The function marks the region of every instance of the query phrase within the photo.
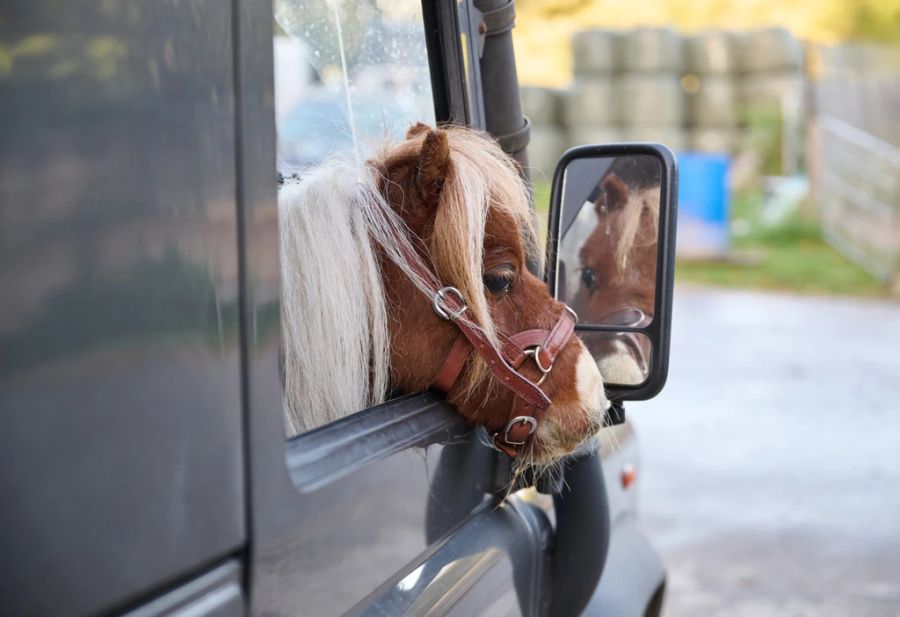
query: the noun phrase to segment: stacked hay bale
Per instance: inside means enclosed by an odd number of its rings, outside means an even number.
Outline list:
[[[686,93],[687,111],[686,118],[689,129],[688,147],[693,150],[703,152],[733,154],[738,146],[739,102],[738,87],[735,79],[737,63],[736,36],[730,32],[714,31],[697,34],[685,39],[685,64],[686,72],[682,80]]]
[[[804,46],[783,28],[767,28],[744,33],[711,31],[684,38],[671,28],[639,28],[625,32],[596,29],[576,33],[572,39],[573,81],[566,91],[530,87],[523,89],[523,106],[533,123],[529,153],[532,166],[549,178],[561,152],[573,145],[622,141],[656,141],[676,150],[691,150],[742,156],[751,175],[759,173],[795,173],[801,166],[804,90]]]
[[[782,173],[793,173],[798,171],[801,162],[804,94],[804,48],[801,42],[785,29],[773,27],[751,31],[743,35],[740,40],[740,90],[739,103],[748,130],[760,129],[759,125],[767,119],[778,128],[774,140],[778,147],[777,158],[774,166]],[[763,135],[765,139],[772,140],[772,135]]]
[[[616,81],[621,64],[621,33],[607,30],[589,30],[575,34],[572,41],[573,73],[574,80],[566,93],[563,109],[563,118],[567,131],[567,142],[569,146],[592,143],[608,143],[621,140],[621,136],[617,127],[620,109]]]
[[[556,89],[528,86],[521,88],[523,111],[532,122],[528,152],[531,175],[534,180],[551,179],[558,160],[567,147],[566,130],[562,122],[563,93]]]
[[[617,82],[616,88],[619,101],[619,125],[622,131],[622,139],[626,141],[656,141],[667,145],[675,151],[686,147],[684,125],[685,115],[684,94],[680,83],[684,67],[682,38],[675,30],[668,28],[637,28],[625,34],[622,46],[622,73]]]

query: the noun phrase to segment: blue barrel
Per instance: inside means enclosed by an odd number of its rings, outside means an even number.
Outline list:
[[[727,155],[692,152],[683,152],[678,155],[679,178],[677,254],[681,257],[696,258],[719,257],[725,254],[729,249],[730,194],[728,176],[730,159]]]

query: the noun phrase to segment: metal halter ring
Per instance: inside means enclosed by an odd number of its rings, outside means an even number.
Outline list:
[[[525,445],[527,438],[531,436],[535,431],[537,427],[537,422],[535,418],[530,416],[517,416],[509,421],[504,429],[503,440],[507,445],[516,446]],[[526,440],[515,442],[509,440],[509,432],[516,424],[525,424],[529,425],[529,431]]]
[[[564,309],[571,314],[576,324],[578,323],[579,318],[576,312],[571,308],[567,305],[564,304]]]
[[[461,292],[455,287],[449,286],[440,289],[436,292],[433,298],[433,310],[438,316],[445,320],[454,321],[460,317],[468,308],[466,304],[465,299]],[[462,307],[451,313],[443,303],[448,294],[454,295]]]
[[[543,350],[539,345],[525,350],[524,353],[525,357],[531,356],[535,364],[542,374],[541,378],[534,385],[540,386],[546,379],[553,366],[552,364],[546,368],[541,363],[539,354]]]

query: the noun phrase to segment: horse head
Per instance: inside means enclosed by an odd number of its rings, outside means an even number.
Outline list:
[[[644,326],[652,319],[655,299],[658,229],[660,202],[660,167],[655,161],[649,165],[642,157],[628,156],[615,160],[601,180],[599,196],[593,206],[597,224],[579,250],[578,288],[572,301],[573,308],[593,323],[614,326]],[[607,383],[635,385],[644,382],[649,361],[650,345],[646,337],[633,334],[607,334],[593,333],[587,340],[591,351],[598,360],[601,372]]]
[[[476,132],[458,128],[436,129],[417,124],[409,131],[406,142],[390,149],[377,165],[381,189],[387,201],[408,227],[418,256],[432,270],[439,285],[457,289],[467,308],[465,315],[496,348],[502,348],[519,333],[551,331],[565,314],[565,307],[551,297],[543,281],[531,273],[526,265],[538,246],[525,185],[514,164],[492,140]],[[572,336],[557,352],[550,371],[543,375],[539,351],[537,361],[521,360],[519,371],[534,384],[542,380],[540,389],[551,402],[528,445],[527,453],[536,463],[549,462],[567,453],[600,429],[607,404],[599,371],[581,341]],[[422,391],[432,384],[460,337],[459,325],[435,315],[433,299],[418,292],[405,268],[385,259],[382,270],[389,304],[391,348],[391,382],[404,391]],[[516,397],[481,354],[470,353],[456,381],[445,384],[447,398],[463,416],[496,432],[507,426]]]
[[[571,335],[575,324],[564,305],[552,299],[544,282],[528,271],[527,262],[539,258],[527,189],[513,161],[487,136],[464,128],[432,128],[418,123],[410,129],[405,140],[388,144],[366,163],[332,162],[304,174],[298,182],[285,185],[279,198],[283,284],[282,297],[287,432],[292,435],[383,399],[388,389],[412,393],[437,388],[464,417],[493,431],[495,447],[521,460],[542,464],[553,462],[599,432],[607,405],[598,367],[581,341]],[[311,348],[327,350],[319,355],[297,351]],[[340,380],[340,392],[327,385]]]

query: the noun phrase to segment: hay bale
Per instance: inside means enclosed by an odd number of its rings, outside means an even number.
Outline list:
[[[688,134],[686,142],[689,149],[695,151],[713,153],[731,154],[737,151],[740,143],[740,132],[735,128],[725,128],[717,127],[713,128],[705,127],[696,127]]]
[[[607,74],[618,70],[621,65],[621,33],[607,30],[587,30],[575,34],[572,38],[573,73],[577,77],[588,77]]]
[[[675,29],[668,28],[638,28],[625,34],[623,46],[623,67],[627,70],[647,72],[681,72],[683,68],[683,52],[682,39]]]
[[[772,27],[752,31],[742,35],[740,42],[740,66],[742,71],[747,73],[780,71],[793,69],[799,71],[803,65],[804,51],[802,43],[787,30],[780,27]]]
[[[768,73],[756,73],[745,75],[739,82],[738,88],[740,104],[744,107],[755,107],[766,106],[779,107],[786,103],[792,105],[802,105],[804,93],[805,81],[802,74],[793,70]]]
[[[640,126],[630,127],[622,130],[621,137],[622,141],[629,142],[653,142],[660,143],[675,151],[685,150],[688,143],[685,130],[683,127],[675,125],[658,125],[656,126]]]
[[[559,90],[532,86],[523,86],[520,90],[524,112],[531,120],[535,127],[546,126],[558,126],[562,120],[563,93]]]
[[[621,130],[615,127],[600,125],[573,125],[568,127],[567,134],[567,145],[569,148],[581,145],[596,144],[605,144],[616,143],[622,141]]]
[[[686,94],[687,118],[688,123],[695,126],[708,127],[730,127],[737,124],[739,117],[739,99],[738,88],[730,75],[698,75],[695,90]]]
[[[739,65],[738,60],[737,38],[734,33],[723,31],[709,31],[689,37],[684,40],[685,56],[685,70],[696,73],[726,75],[737,71]]]
[[[566,126],[583,125],[615,125],[618,119],[617,86],[612,78],[578,78],[564,96],[563,116]]]
[[[683,124],[685,115],[684,95],[679,76],[674,74],[628,73],[621,76],[616,93],[621,111],[619,118],[623,126],[643,126],[676,125]]]
[[[531,130],[528,151],[529,164],[531,171],[531,178],[536,179],[551,179],[557,163],[561,155],[567,148],[566,132],[561,128],[546,126],[535,126]]]

